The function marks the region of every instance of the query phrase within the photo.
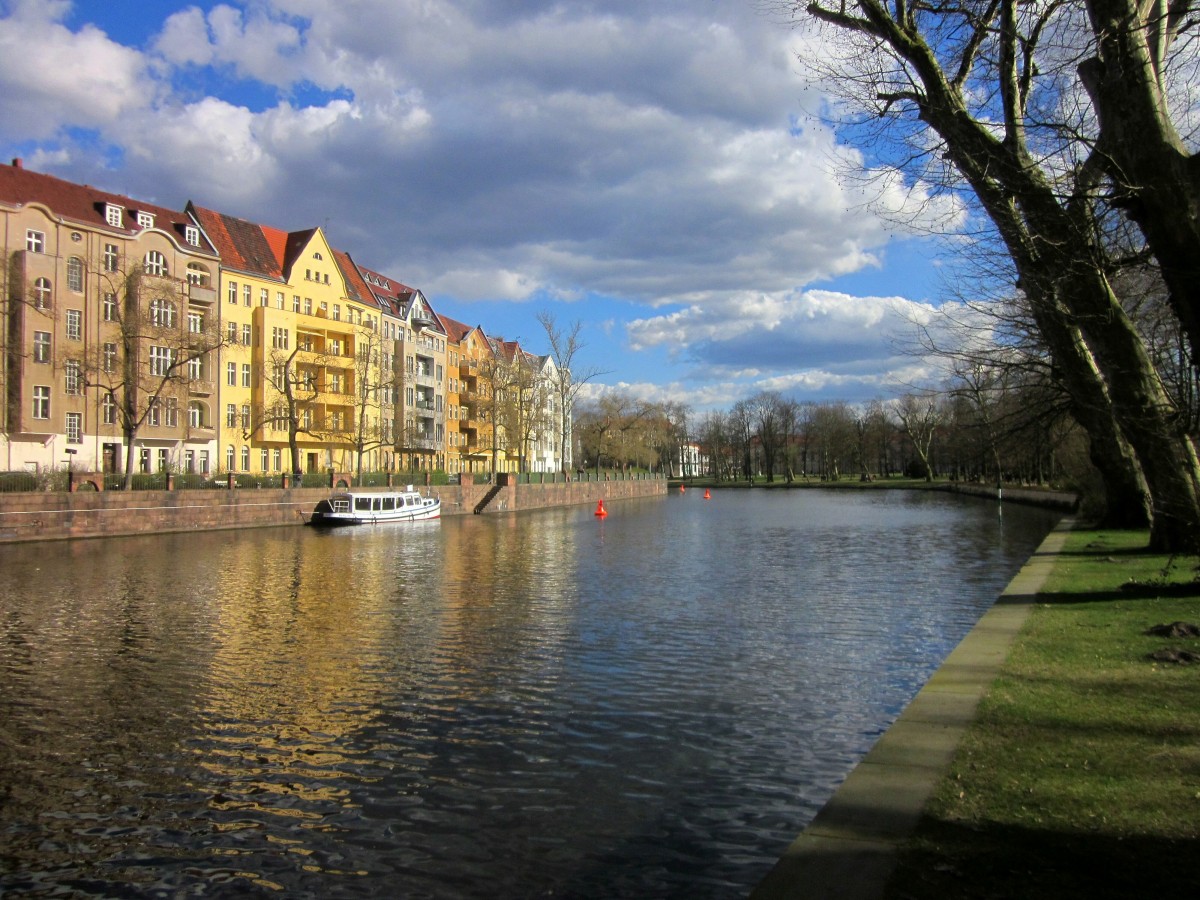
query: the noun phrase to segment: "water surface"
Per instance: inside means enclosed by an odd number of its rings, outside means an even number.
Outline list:
[[[691,493],[610,504],[607,520],[596,520],[590,507],[322,532],[283,529],[116,539],[0,548],[0,893],[62,897],[742,897],[748,892],[996,596],[1053,523],[1050,513],[923,492],[716,491],[710,501]]]

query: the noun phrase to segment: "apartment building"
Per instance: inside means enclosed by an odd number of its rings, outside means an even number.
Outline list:
[[[389,433],[399,466],[406,471],[457,471],[449,466],[451,444],[448,435],[448,375],[447,352],[448,338],[445,327],[422,292],[362,265],[357,265],[356,270],[380,308],[388,310],[384,318],[383,349],[393,369],[385,396],[391,427]]]
[[[223,262],[220,290],[227,343],[222,361],[222,414],[219,436],[224,471],[254,473],[349,471],[381,467],[378,337],[382,316],[377,304],[352,283],[320,228],[286,232],[190,204],[187,211],[219,250]]]
[[[105,472],[178,470],[206,473],[215,464],[216,436],[214,413],[218,397],[216,378],[221,330],[215,288],[221,265],[216,249],[185,213],[27,170],[16,160],[0,170],[0,233],[4,254],[1,330],[3,341],[3,417],[0,429],[0,463],[6,470],[44,470],[66,467]]]
[[[547,427],[554,405],[544,386],[554,362],[436,312],[425,294],[332,248],[321,228],[287,232],[191,203],[176,211],[29,171],[16,161],[0,170],[0,233],[5,253],[2,277],[0,465],[3,469],[172,472],[274,474],[291,471],[440,471],[463,473],[557,470],[562,465]]]

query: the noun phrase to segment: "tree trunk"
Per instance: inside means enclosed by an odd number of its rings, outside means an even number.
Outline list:
[[[1117,201],[1142,230],[1168,288],[1171,304],[1189,340],[1194,361],[1200,348],[1200,163],[1187,150],[1172,122],[1162,81],[1167,57],[1185,13],[1183,9],[1168,11],[1166,4],[1145,4],[1132,0],[1087,0],[1086,4],[1097,41],[1097,56],[1082,63],[1078,72],[1092,100],[1100,126],[1099,148],[1113,182],[1128,189],[1128,197]]]

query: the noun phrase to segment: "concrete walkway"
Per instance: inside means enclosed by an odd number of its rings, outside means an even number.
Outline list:
[[[1065,519],[1052,531],[990,609],[950,655],[753,892],[750,900],[878,900],[895,866],[898,849],[913,830],[926,803],[952,762],[958,743],[972,721],[979,702],[997,676],[1074,522]]]

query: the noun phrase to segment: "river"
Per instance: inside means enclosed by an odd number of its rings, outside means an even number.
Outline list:
[[[1054,513],[932,493],[892,491],[714,491],[711,501],[691,492],[611,504],[604,520],[589,507],[321,532],[294,527],[0,547],[0,895],[75,897],[727,898],[744,897],[999,593],[1057,519]]]

